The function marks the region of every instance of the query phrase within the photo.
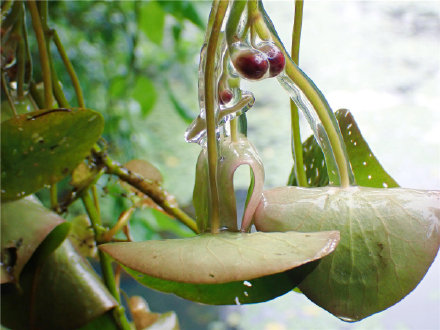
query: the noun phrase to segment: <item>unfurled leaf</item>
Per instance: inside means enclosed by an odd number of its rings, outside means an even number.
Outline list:
[[[396,188],[386,189],[377,189],[361,187],[339,188],[312,188],[282,187],[263,192],[262,201],[255,214],[255,225],[259,231],[298,231],[305,232],[325,230],[340,230],[341,241],[334,253],[323,259],[299,286],[301,290],[310,299],[333,314],[347,321],[356,321],[383,310],[396,303],[414,289],[424,276],[436,256],[439,246],[440,192]]]
[[[148,286],[161,291],[173,293],[187,299],[210,304],[225,304],[242,303],[250,303],[268,300],[287,292],[297,285],[304,277],[304,270],[292,269],[319,259],[332,252],[338,243],[339,237],[338,231],[314,233],[237,233],[225,232],[218,234],[205,234],[190,238],[128,243],[113,243],[101,245],[101,249],[124,266],[135,279]]]
[[[251,224],[252,216],[259,202],[263,190],[264,178],[264,169],[260,158],[254,147],[246,138],[242,136],[236,141],[232,141],[229,137],[219,143],[219,158],[217,170],[218,187],[220,210],[220,217],[221,227],[225,227],[232,231],[237,231],[237,217],[236,202],[233,181],[234,174],[237,168],[242,165],[247,165],[251,168],[254,179],[254,185],[244,213],[241,228],[242,231],[247,231]],[[200,232],[209,231],[210,226],[209,219],[209,198],[208,161],[207,150],[203,149],[198,159],[196,170],[196,178],[193,197],[193,201],[196,212],[196,221],[197,221]]]
[[[10,119],[1,123],[1,178],[2,184],[1,197],[3,201],[18,199],[35,192],[47,185],[54,184],[66,176],[86,157],[94,143],[98,140],[102,132],[104,124],[103,117],[98,113],[92,110],[75,108],[76,109],[60,109],[42,110],[25,114]]]
[[[336,116],[352,168],[356,183],[358,185],[366,187],[383,188],[399,187],[396,182],[383,168],[373,153],[364,139],[351,113],[345,109],[341,109],[336,112]],[[304,163],[309,185],[313,187],[319,187],[328,185],[328,181],[327,169],[322,151],[312,135],[303,144],[303,149]],[[289,181],[289,185],[296,185],[296,181],[293,169]]]
[[[155,87],[152,81],[144,76],[140,76],[142,77],[138,77],[132,91],[132,96],[140,105],[142,114],[145,118],[151,111],[156,103],[157,95]]]
[[[164,32],[165,22],[165,13],[158,1],[152,0],[142,4],[139,19],[139,26],[140,28],[150,40],[156,44],[160,45],[162,41]]]
[[[18,283],[21,272],[38,248],[40,251],[40,258],[43,259],[59,246],[66,237],[68,233],[70,226],[67,222],[56,214],[37,203],[26,198],[17,201],[2,203],[1,208],[1,283],[14,282]]]
[[[9,328],[21,330],[33,328],[44,329],[76,329],[97,318],[116,306],[116,302],[88,263],[78,255],[67,239],[63,244],[42,263],[38,264],[31,261],[32,265],[26,269],[20,282],[20,289],[8,283],[6,287],[2,286],[1,299],[2,324]],[[107,325],[109,320],[101,320]]]

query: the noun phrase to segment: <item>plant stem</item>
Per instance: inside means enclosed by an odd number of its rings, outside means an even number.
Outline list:
[[[182,210],[178,206],[175,198],[162,188],[150,180],[146,179],[139,175],[130,171],[111,159],[109,156],[98,151],[95,148],[94,153],[97,162],[105,166],[108,174],[116,175],[121,180],[129,184],[142,192],[152,199],[159,206],[189,228],[195,233],[198,233],[196,222]]]
[[[292,152],[294,160],[294,169],[296,176],[297,182],[299,186],[307,187],[308,185],[303,160],[303,153],[301,140],[298,109],[295,103],[290,99],[291,120],[292,138],[291,136]],[[299,53],[302,22],[303,10],[303,0],[295,0],[295,7],[294,22],[292,36],[292,41],[291,56],[293,61],[298,65],[299,61]]]
[[[19,33],[19,37],[17,53],[17,96],[18,100],[22,100],[24,96],[24,85],[25,75],[26,53],[26,49],[24,37],[24,27],[23,23],[24,19],[24,10],[22,9],[18,18],[16,25],[18,28]]]
[[[77,99],[78,106],[85,109],[85,104],[83,95],[79,80],[74,69],[72,64],[69,59],[56,30],[52,30],[53,40],[68,73],[75,91]]]
[[[235,118],[230,121],[230,125],[231,141],[233,142],[237,142],[237,118]]]
[[[4,92],[7,97],[8,103],[11,109],[13,117],[14,116],[18,116],[14,103],[8,89],[5,76],[7,74],[3,73],[1,75],[1,85]]]
[[[36,36],[39,51],[41,67],[43,78],[44,87],[45,105],[47,109],[51,108],[53,103],[52,88],[51,72],[50,65],[46,43],[43,29],[38,10],[35,0],[28,0],[27,4],[31,15],[33,28]]]
[[[50,197],[51,207],[53,210],[57,210],[58,208],[58,201],[57,188],[57,184],[55,183],[50,186]]]
[[[281,50],[286,59],[285,73],[298,87],[305,95],[315,110],[328,137],[339,174],[339,184],[343,187],[348,187],[353,182],[353,178],[348,157],[346,156],[345,147],[335,118],[333,113],[323,95],[310,79],[299,69],[290,57],[288,53],[285,49],[274,28],[272,23],[263,8],[260,0],[249,0],[249,4],[256,12],[253,17],[254,19],[253,24],[256,24],[256,29],[260,37],[265,40],[270,37]],[[255,7],[255,3],[260,6],[260,8]]]
[[[229,46],[238,41],[242,38],[240,37],[237,32],[238,25],[247,2],[243,0],[234,0],[231,8],[226,26],[226,36],[227,42]]]
[[[215,63],[217,46],[220,33],[225,14],[229,4],[229,0],[220,0],[217,9],[212,27],[211,33],[208,40],[207,49],[204,80],[205,82],[205,108],[206,114],[207,136],[208,166],[211,208],[211,233],[218,233],[220,228],[219,209],[219,199],[217,187],[217,163],[218,159],[217,150],[216,127],[215,98],[214,94],[216,90]]]
[[[119,291],[116,285],[110,257],[103,252],[99,250],[99,257],[101,269],[104,281],[109,291],[118,303],[118,306],[113,311],[113,316],[120,327],[127,330],[132,329],[125,315],[125,310],[121,305],[121,301]],[[101,238],[103,231],[100,215],[95,208],[93,200],[90,196],[88,191],[85,191],[81,196],[84,206],[92,224],[95,236],[95,240],[98,244],[102,242]]]

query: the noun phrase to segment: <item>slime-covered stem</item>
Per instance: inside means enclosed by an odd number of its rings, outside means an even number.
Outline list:
[[[270,19],[264,9],[261,0],[249,0],[248,5],[252,13],[252,22],[255,26],[258,34],[263,40],[272,39],[283,53],[286,59],[285,74],[280,74],[277,78],[281,85],[292,95],[291,98],[305,114],[314,133],[316,139],[323,150],[327,164],[330,180],[332,184],[339,185],[343,187],[347,187],[354,183],[354,179],[341,134],[336,120],[332,111],[325,98],[315,85],[298,67],[293,61],[284,47],[276,32]],[[310,106],[306,106],[309,102]]]
[[[205,84],[204,88],[205,94],[206,123],[207,131],[208,170],[209,176],[210,197],[211,201],[211,233],[218,233],[220,224],[219,213],[219,200],[217,188],[217,150],[216,127],[215,101],[216,99],[214,94],[216,91],[215,66],[216,53],[220,32],[229,2],[226,0],[220,0],[218,4],[210,35],[208,40],[204,78]]]
[[[290,98],[291,121],[292,139],[292,153],[294,160],[294,169],[298,185],[306,187],[308,186],[307,179],[303,163],[303,155],[300,131],[298,107]],[[291,56],[293,61],[298,65],[299,61],[299,53],[302,22],[303,10],[303,0],[296,0],[295,3],[294,22],[292,34],[292,39]]]
[[[228,45],[231,45],[241,39],[241,36],[237,35],[238,29],[238,25],[240,24],[241,18],[243,12],[247,2],[243,0],[234,0],[231,8],[226,26],[226,37]]]

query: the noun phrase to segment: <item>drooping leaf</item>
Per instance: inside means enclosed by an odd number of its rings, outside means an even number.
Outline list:
[[[362,135],[351,113],[345,109],[340,109],[335,114],[338,122],[355,178],[356,184],[366,187],[373,187],[377,188],[390,187],[399,187],[396,182],[383,168],[369,147]],[[327,169],[322,151],[312,135],[303,144],[303,148],[304,164],[306,168],[306,175],[309,181],[310,187],[319,187],[328,185],[328,181]],[[297,185],[293,169],[289,181],[289,185]]]
[[[228,228],[232,231],[237,231],[237,217],[236,202],[233,181],[234,174],[237,168],[242,165],[248,165],[253,173],[254,181],[254,185],[244,213],[241,228],[242,231],[247,231],[251,223],[252,216],[259,202],[263,190],[264,178],[264,170],[262,162],[257,152],[252,144],[248,141],[246,137],[242,136],[236,141],[233,141],[229,138],[225,138],[219,145],[219,161],[217,171],[219,200],[220,218],[221,226]],[[196,178],[193,197],[193,202],[196,212],[196,218],[200,231],[209,231],[210,226],[209,221],[209,202],[208,198],[209,194],[208,165],[207,167],[208,159],[207,150],[203,149],[198,159],[196,170]]]
[[[25,114],[10,119],[1,123],[1,176],[2,184],[1,197],[3,201],[18,199],[35,192],[47,185],[56,183],[67,175],[86,157],[94,143],[98,140],[102,132],[104,123],[103,118],[100,114],[92,110],[75,108],[76,109],[60,109],[42,110]]]
[[[282,187],[263,192],[262,201],[255,214],[255,225],[259,231],[288,231],[292,230],[304,232],[326,230],[339,230],[341,234],[341,241],[334,253],[323,259],[314,271],[309,274],[299,287],[307,297],[336,316],[348,321],[358,320],[383,310],[398,302],[416,287],[427,271],[436,256],[439,247],[440,191],[424,191],[398,188],[378,189],[362,187],[338,188],[312,188]]]
[[[184,298],[209,304],[228,304],[241,303],[251,303],[269,300],[289,291],[305,277],[305,269],[294,268],[319,259],[333,251],[338,242],[339,234],[335,231],[316,233],[237,233],[225,232],[218,234],[205,234],[190,238],[128,243],[112,243],[101,245],[100,248],[125,267],[128,272],[138,281],[147,286],[165,292],[173,293]]]
[[[28,329],[32,327],[40,329],[76,329],[97,318],[116,306],[116,302],[88,263],[78,255],[69,241],[65,240],[63,244],[42,263],[36,263],[32,260],[24,272],[18,288],[10,284],[6,287],[2,287],[1,295],[2,301],[1,307],[2,317],[2,324],[13,329]]]
[[[139,20],[139,27],[151,41],[159,45],[161,44],[163,37],[164,33],[165,21],[165,13],[158,1],[152,0],[142,4],[140,11]]]
[[[137,79],[132,91],[132,96],[135,100],[139,102],[141,109],[142,115],[145,117],[150,113],[153,108],[155,103],[156,103],[157,95],[155,87],[152,81],[144,76],[142,76]]]
[[[21,272],[23,268],[38,248],[40,248],[40,258],[43,259],[59,246],[66,237],[70,227],[69,223],[65,222],[61,217],[28,198],[1,204],[1,258],[2,262],[1,267],[1,283],[14,282],[18,283]]]

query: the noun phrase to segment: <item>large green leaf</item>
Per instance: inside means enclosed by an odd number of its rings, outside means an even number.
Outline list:
[[[282,187],[263,192],[262,201],[255,214],[254,218],[257,229],[263,231],[288,231],[292,230],[304,232],[326,230],[339,230],[341,234],[341,241],[334,253],[323,259],[314,271],[308,275],[299,287],[310,299],[333,314],[347,321],[359,320],[387,308],[396,303],[414,289],[424,276],[434,259],[439,247],[440,191],[424,191],[398,188],[378,189],[362,187],[338,188],[312,188]]]
[[[321,258],[334,250],[339,240],[339,233],[333,231],[316,233],[237,233],[225,232],[218,234],[205,234],[190,238],[151,241],[131,243],[112,243],[101,245],[100,248],[128,269],[135,279],[146,285],[161,291],[171,292],[188,299],[211,304],[233,304],[237,296],[241,303],[257,302],[271,299],[290,290],[299,283],[296,276],[281,273]]]
[[[346,109],[340,109],[335,114],[338,122],[355,178],[356,183],[361,186],[381,188],[386,187],[399,187],[396,182],[383,168],[369,147],[362,135],[350,111]],[[314,187],[327,186],[329,181],[327,173],[327,169],[322,151],[312,135],[303,144],[304,163],[306,170],[306,175],[309,181],[310,186]],[[296,180],[294,177],[294,170],[289,179],[289,185],[296,185]]]
[[[60,109],[42,110],[25,114],[10,119],[1,123],[1,175],[2,185],[1,196],[2,200],[15,200],[35,192],[47,185],[56,183],[67,175],[84,159],[100,136],[104,125],[103,118],[100,114],[92,110],[75,108],[76,109]]]
[[[1,279],[0,283],[14,282],[18,283],[20,274],[23,268],[37,249],[38,247],[40,251],[40,258],[44,258],[59,246],[66,237],[69,230],[70,224],[64,221],[61,217],[28,198],[1,204]]]
[[[159,5],[158,1],[153,0],[142,4],[140,11],[139,22],[140,28],[151,41],[159,45],[161,44],[163,38],[165,23],[165,13],[161,6]]]
[[[2,301],[1,307],[2,317],[2,324],[13,329],[27,329],[31,328],[42,329],[75,329],[88,323],[116,306],[116,302],[88,263],[79,256],[69,241],[65,240],[61,246],[42,263],[30,262],[23,273],[19,288],[11,284],[2,285],[1,295]],[[110,324],[109,320],[104,320],[106,324]]]
[[[137,79],[132,91],[132,96],[135,100],[139,102],[141,108],[141,112],[144,117],[148,115],[151,111],[156,103],[157,95],[155,87],[152,81],[144,76],[142,76]]]
[[[252,172],[254,179],[253,189],[243,215],[241,230],[246,232],[251,224],[252,216],[259,202],[263,190],[264,178],[264,168],[261,160],[254,146],[248,141],[246,137],[242,136],[236,141],[232,141],[228,138],[223,139],[219,144],[219,155],[217,173],[220,216],[221,227],[227,228],[231,231],[237,231],[237,218],[236,201],[233,180],[235,172],[239,166],[248,165]],[[205,147],[200,153],[196,167],[196,177],[193,198],[193,202],[196,212],[196,219],[200,231],[205,232],[210,230],[209,216],[209,209],[210,205],[209,200],[208,159],[208,154]]]

